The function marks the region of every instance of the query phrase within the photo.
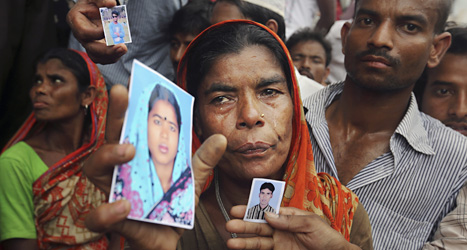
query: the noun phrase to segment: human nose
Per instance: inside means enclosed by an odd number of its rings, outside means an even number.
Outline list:
[[[264,124],[264,115],[260,110],[260,104],[258,100],[254,97],[245,97],[247,98],[242,98],[244,99],[239,106],[239,113],[237,123],[237,128],[239,129],[248,128],[252,128],[256,126],[263,126]]]
[[[460,93],[459,94],[455,100],[454,100],[450,106],[449,113],[449,115],[454,116],[458,118],[466,118],[467,116],[467,91]]]
[[[311,60],[311,59],[307,57],[303,59],[301,66],[302,68],[306,68],[311,69],[311,63],[312,65]]]
[[[43,80],[43,82],[38,84],[35,84],[32,89],[35,94],[45,94],[47,93],[50,86],[50,84],[46,81],[48,80]]]
[[[177,50],[175,54],[174,61],[178,64],[180,61],[182,57],[185,52],[186,48],[186,46],[182,46],[184,45],[180,46]]]
[[[167,121],[162,121],[162,124],[160,133],[160,137],[163,138],[168,138],[169,134],[170,126]]]
[[[367,42],[369,46],[373,46],[377,48],[386,48],[389,50],[393,49],[392,32],[393,28],[391,23],[388,21],[379,24],[375,29],[371,35]]]

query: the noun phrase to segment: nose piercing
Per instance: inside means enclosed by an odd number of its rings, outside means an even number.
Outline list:
[[[264,116],[264,113],[259,116],[262,118],[264,118],[265,114]]]

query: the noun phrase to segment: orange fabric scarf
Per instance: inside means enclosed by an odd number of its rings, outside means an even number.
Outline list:
[[[90,85],[96,88],[96,97],[89,109],[92,120],[92,129],[90,141],[52,166],[34,182],[33,187],[36,226],[39,249],[107,249],[108,241],[103,234],[94,233],[85,228],[84,221],[85,217],[90,211],[106,201],[106,195],[91,183],[84,175],[82,171],[82,164],[88,156],[104,143],[105,127],[108,99],[104,80],[97,67],[84,52],[77,52],[85,59],[90,75]],[[42,129],[44,124],[35,120],[33,112],[7,145],[5,149],[26,138],[25,137]]]
[[[186,52],[179,65],[178,74],[178,83],[182,88],[187,89],[186,72],[186,63],[191,48],[196,46],[197,40],[209,31],[224,25],[255,25],[263,28],[269,32],[280,44],[288,56],[288,70],[290,70],[293,83],[293,89],[291,94],[294,106],[293,131],[292,142],[287,161],[285,165],[285,173],[283,179],[286,183],[285,191],[281,206],[288,207],[295,207],[304,210],[311,211],[319,215],[329,223],[331,227],[338,231],[348,240],[350,239],[350,231],[354,213],[358,204],[358,199],[356,195],[334,178],[325,173],[316,173],[314,165],[311,142],[303,110],[297,82],[294,72],[294,68],[288,51],[285,45],[279,37],[273,32],[264,26],[255,22],[246,20],[230,20],[212,26],[204,31],[191,43]],[[193,131],[193,152],[197,150],[201,143]],[[213,179],[212,174],[206,185],[205,190],[209,185]]]

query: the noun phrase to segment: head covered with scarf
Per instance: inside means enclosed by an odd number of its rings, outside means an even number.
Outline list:
[[[135,157],[129,162],[120,166],[119,167],[115,188],[112,199],[117,200],[123,197],[132,203],[132,208],[129,217],[138,219],[165,220],[163,217],[168,211],[175,222],[185,223],[184,219],[178,216],[184,212],[192,211],[192,195],[180,195],[181,190],[187,193],[192,193],[191,174],[188,164],[184,142],[185,141],[182,126],[182,120],[180,112],[180,108],[176,97],[171,90],[157,83],[152,83],[145,87],[141,92],[135,103],[130,102],[129,110],[136,106],[134,115],[129,124],[124,128],[126,132],[125,143],[130,143],[134,145],[136,149]],[[178,140],[172,173],[171,182],[171,187],[165,194],[152,159],[157,156],[151,154],[150,148],[151,139],[158,139],[149,137],[148,122],[154,122],[150,115],[151,111],[159,100],[166,101],[173,107],[178,127]],[[172,207],[178,208],[178,211],[173,211]],[[168,151],[175,150],[168,146]],[[176,193],[180,194],[176,197],[172,196]],[[160,134],[153,137],[160,137]]]
[[[178,84],[194,96],[196,101],[201,82],[220,57],[231,54],[240,54],[246,47],[257,46],[267,48],[274,56],[284,73],[293,105],[292,128],[292,138],[286,161],[282,164],[283,175],[282,179],[287,183],[281,206],[297,208],[314,212],[322,217],[336,230],[349,240],[351,227],[354,213],[358,204],[358,197],[332,177],[323,173],[317,174],[314,165],[310,137],[304,115],[296,78],[294,74],[293,65],[287,49],[279,37],[263,25],[248,20],[234,20],[216,24],[205,30],[191,43],[180,63],[178,71]],[[193,151],[200,147],[200,139],[193,131]],[[195,101],[195,117],[197,116],[199,102]],[[211,185],[212,177],[205,186]]]
[[[85,121],[86,125],[90,122],[90,127],[84,126],[88,130],[89,140],[76,150],[60,160],[52,166],[34,182],[33,186],[35,223],[37,231],[37,240],[40,249],[53,248],[58,246],[67,248],[80,249],[90,248],[95,249],[107,249],[108,242],[104,235],[89,231],[84,224],[85,217],[90,211],[106,201],[106,195],[84,176],[82,169],[83,164],[90,154],[103,144],[105,139],[105,125],[107,110],[108,98],[104,80],[97,67],[85,53],[72,50],[62,49],[46,54],[46,61],[55,58],[60,60],[67,66],[61,58],[70,57],[73,63],[79,63],[82,68],[87,69],[88,75],[77,74],[76,69],[68,68],[79,81],[89,82],[89,86],[93,86],[96,90],[96,96],[89,108]],[[21,141],[41,131],[46,126],[46,121],[37,121],[33,112],[5,147],[4,150]],[[62,228],[69,228],[63,231]]]

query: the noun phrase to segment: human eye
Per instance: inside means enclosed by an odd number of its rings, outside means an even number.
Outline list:
[[[161,121],[159,118],[155,118],[153,122],[154,122],[155,125],[161,125],[162,122]]]
[[[405,24],[404,24],[402,28],[403,28],[403,30],[409,33],[414,33],[420,31],[421,29],[418,25],[411,23],[407,23]]]
[[[267,88],[269,89],[265,89],[261,91],[260,95],[264,97],[272,97],[277,95],[281,93],[281,92],[275,89],[273,89]]]
[[[49,79],[51,79],[52,84],[56,85],[60,85],[60,84],[64,83],[64,79],[61,77],[57,76],[53,76]]]
[[[43,81],[42,77],[38,76],[37,75],[34,79],[33,85],[34,84],[35,85],[39,85],[43,83]]]
[[[170,126],[170,131],[172,132],[176,132],[177,130],[175,126],[173,125]]]
[[[301,55],[293,55],[292,58],[293,61],[298,61],[303,60],[303,56]]]
[[[361,26],[370,26],[374,24],[374,20],[372,18],[368,17],[359,17],[361,18],[357,19],[357,24]]]
[[[232,100],[231,99],[226,96],[217,96],[212,99],[211,103],[217,105],[222,105],[227,103]]]
[[[435,90],[435,95],[441,97],[445,97],[450,95],[451,93],[451,91],[449,89],[445,88],[439,88]]]
[[[175,40],[171,40],[170,43],[170,47],[174,49],[178,49],[180,47],[180,43],[179,42]]]

